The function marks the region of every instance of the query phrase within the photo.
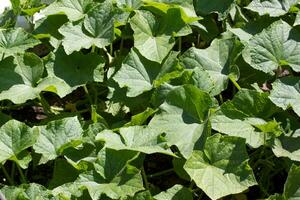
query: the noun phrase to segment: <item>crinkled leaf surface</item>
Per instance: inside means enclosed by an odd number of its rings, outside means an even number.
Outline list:
[[[275,22],[265,29],[260,33],[255,35],[250,39],[248,47],[243,51],[243,56],[246,62],[250,64],[254,69],[260,70],[264,72],[273,74],[272,71],[278,69],[279,66],[288,65],[295,71],[298,72],[300,71],[300,61],[299,57],[300,49],[300,34],[295,30],[291,26],[285,22],[281,20]]]
[[[144,57],[152,61],[155,61],[161,63],[168,54],[174,45],[175,41],[171,35],[159,34],[159,28],[160,24],[152,13],[147,11],[136,11],[135,15],[131,18],[130,23],[131,27],[135,33],[133,34],[134,40],[134,45]]]
[[[124,60],[120,69],[114,76],[113,79],[118,83],[121,88],[127,87],[127,95],[130,97],[134,97],[139,95],[146,91],[151,90],[153,86],[153,82],[159,73],[160,69],[160,64],[147,60],[137,52],[138,51],[133,49]]]
[[[130,151],[118,151],[110,149],[102,149],[99,153],[97,157],[97,161],[94,163],[96,171],[91,171],[81,174],[76,182],[83,187],[87,188],[90,195],[93,200],[98,200],[101,194],[105,194],[109,197],[113,199],[117,199],[128,196],[133,196],[137,192],[144,189],[141,176],[139,170],[129,164],[132,161],[136,158],[137,153]]]
[[[227,136],[221,136],[219,133],[208,138],[205,144],[203,151],[194,151],[183,167],[195,182],[197,186],[203,190],[210,198],[215,200],[228,195],[242,192],[252,186],[257,184],[253,173],[247,161],[248,157],[245,146],[245,140],[240,138]]]
[[[298,0],[253,0],[246,8],[252,11],[259,13],[259,15],[265,15],[267,14],[271,16],[271,17],[275,17],[283,15],[287,13],[291,7],[297,4]]]
[[[285,110],[291,107],[299,117],[300,115],[300,79],[296,77],[286,77],[288,78],[277,79],[273,84],[273,89],[271,90],[270,99],[273,103]]]
[[[164,142],[163,132],[158,132],[158,130],[154,130],[146,127],[140,126],[130,126],[132,127],[120,128],[120,135],[108,130],[105,130],[101,132],[96,136],[96,140],[105,141],[105,147],[120,150],[129,150],[141,152],[148,154],[158,153],[162,153],[172,155],[174,154],[169,150],[167,145],[165,141]]]
[[[195,87],[190,85],[187,85],[176,88],[169,92],[164,103],[160,107],[160,112],[155,115],[149,123],[149,127],[157,131],[166,133],[165,137],[168,145],[176,145],[181,153],[184,157],[188,157],[191,153],[194,148],[199,148],[203,143],[207,135],[207,122],[206,122],[209,111],[210,108],[214,106],[213,101],[209,95],[209,94],[202,91]]]
[[[88,49],[94,45],[97,47],[102,48],[108,45],[112,42],[114,34],[114,29],[112,7],[110,1],[106,1],[98,6],[93,8],[87,15],[83,23],[82,21],[76,22],[69,22],[63,25],[59,30],[59,31],[63,36],[62,44],[67,54],[71,54],[72,52],[81,50],[82,49]]]
[[[169,189],[165,192],[162,192],[154,196],[154,199],[159,200],[180,200],[184,199],[187,200],[192,200],[193,198],[192,194],[190,190],[181,185],[174,185],[173,187]]]
[[[84,17],[85,15],[89,10],[92,6],[92,0],[57,0],[57,1],[51,4],[41,12],[45,15],[51,15],[55,14],[62,13],[66,14],[71,21],[76,21]]]
[[[29,127],[25,124],[15,120],[11,120],[7,122],[0,128],[0,162],[2,163],[6,161],[7,160],[13,160],[17,162],[21,167],[26,168],[28,163],[20,161],[19,158],[20,153],[33,145],[36,141],[38,136],[39,136],[39,132],[37,128],[31,128]],[[27,159],[29,158],[24,158]]]
[[[211,124],[213,129],[222,133],[228,134],[228,135],[241,137],[246,139],[246,142],[251,146],[255,148],[263,145],[264,139],[264,133],[256,129],[256,125],[262,125],[267,124],[266,120],[276,111],[276,106],[268,99],[268,95],[266,93],[262,93],[252,90],[243,89],[234,96],[233,100],[223,103],[218,111],[211,115]]]
[[[199,74],[197,81],[199,82],[198,84],[202,85],[207,83],[211,84],[213,88],[211,90],[212,95],[216,95],[227,88],[228,80],[230,74],[233,73],[232,66],[238,53],[239,48],[238,42],[233,38],[228,39],[217,39],[212,42],[211,46],[206,49],[198,49],[193,47],[186,51],[180,58],[184,66],[188,69],[195,69],[195,73]],[[202,73],[198,73],[198,69],[206,71]]]
[[[40,134],[36,142],[33,147],[36,152],[42,154],[42,159],[41,157],[40,163],[45,163],[50,160],[52,160],[61,155],[66,148],[71,147],[75,147],[82,142],[82,133],[83,131],[77,117],[71,117],[49,122],[47,125],[39,127],[40,131]]]
[[[22,53],[26,50],[35,46],[40,43],[40,41],[36,39],[30,34],[28,33],[24,30],[20,28],[16,28],[18,29],[9,29],[5,30],[5,29],[0,30],[0,54],[5,54],[6,56],[13,55],[18,53]]]

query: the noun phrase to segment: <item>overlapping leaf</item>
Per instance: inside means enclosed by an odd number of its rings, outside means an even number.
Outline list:
[[[25,124],[15,120],[11,120],[7,122],[0,128],[0,162],[2,163],[8,160],[13,160],[17,162],[22,168],[26,168],[31,160],[31,158],[25,150],[29,147],[30,147],[36,142],[38,135],[39,137],[39,132],[37,128],[31,128],[29,127]]]
[[[261,130],[256,127],[261,126],[268,124],[266,120],[276,111],[275,105],[268,99],[268,95],[265,93],[261,93],[256,91],[243,89],[237,93],[234,97],[232,101],[229,101],[222,104],[219,110],[214,113],[211,117],[212,128],[217,131],[233,136],[245,138],[247,143],[253,147],[258,147],[264,144],[265,133]]]
[[[259,13],[259,15],[263,15],[267,14],[271,16],[271,17],[275,17],[280,16],[285,14],[290,10],[292,6],[296,5],[298,1],[296,0],[253,0],[246,8],[255,12]]]
[[[240,47],[238,43],[233,37],[229,39],[217,39],[212,42],[211,46],[206,49],[197,49],[193,47],[186,51],[180,58],[183,64],[186,68],[194,71],[193,79],[194,79],[199,88],[204,89],[214,95],[218,94],[227,88],[228,80],[230,76],[235,77],[237,76],[235,68],[233,67],[235,59],[239,52]]]
[[[299,72],[300,70],[300,61],[298,57],[300,50],[300,37],[299,33],[295,30],[288,24],[281,20],[275,22],[265,29],[260,33],[254,36],[250,39],[248,47],[243,51],[243,56],[246,62],[250,64],[254,68],[263,72],[268,73],[274,74],[273,71],[278,69],[278,67],[287,65],[291,67],[294,71]]]
[[[197,186],[203,190],[210,198],[215,200],[228,195],[242,192],[252,186],[257,184],[252,170],[247,162],[248,158],[246,151],[244,140],[236,137],[222,136],[219,133],[208,138],[202,151],[194,151],[183,167],[195,182]]]
[[[166,133],[165,137],[168,145],[176,145],[181,153],[184,157],[188,157],[191,153],[194,148],[200,148],[203,144],[208,133],[207,126],[207,119],[210,108],[214,106],[213,100],[211,98],[208,94],[200,90],[195,87],[190,85],[187,85],[176,88],[168,93],[166,100],[160,107],[160,112],[155,115],[149,123],[149,127],[157,131]]]
[[[146,153],[146,154],[161,153],[170,155],[174,154],[169,150],[167,145],[163,136],[163,132],[160,132],[157,130],[150,129],[146,127],[138,126],[132,126],[130,127],[120,129],[120,135],[117,134],[111,131],[105,130],[101,132],[96,136],[96,140],[105,141],[105,147],[120,150],[129,150]]]
[[[273,83],[273,88],[269,97],[272,102],[278,106],[285,110],[291,107],[299,117],[300,115],[300,79],[296,77],[290,77],[286,78],[278,79]]]
[[[39,127],[40,131],[40,134],[36,142],[33,147],[36,152],[42,154],[42,159],[41,157],[40,163],[46,163],[47,161],[55,159],[58,156],[62,155],[63,151],[69,147],[75,147],[82,143],[82,133],[83,131],[77,117],[73,117],[67,118],[50,122],[47,125]]]

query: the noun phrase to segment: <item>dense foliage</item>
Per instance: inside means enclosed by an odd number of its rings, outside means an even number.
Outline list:
[[[7,200],[36,200],[41,199],[64,200],[78,199],[87,200],[163,200],[224,199],[240,200],[264,199],[277,200],[300,199],[300,75],[300,0],[55,0],[11,0],[11,4],[0,15],[0,128],[0,191]]]

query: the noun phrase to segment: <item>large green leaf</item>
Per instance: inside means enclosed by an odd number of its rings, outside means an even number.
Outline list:
[[[20,28],[16,28],[18,29],[10,29],[4,30],[6,29],[0,29],[0,55],[5,54],[6,56],[13,55],[18,53],[22,53],[26,50],[35,46],[40,43],[40,41],[36,39],[30,34],[28,33],[24,30]]]
[[[224,19],[227,15],[229,12],[231,8],[235,3],[235,0],[225,0],[221,1],[217,0],[198,0],[194,1],[194,2],[196,13],[202,16],[209,15],[207,14],[214,13],[218,13],[220,19]]]
[[[234,96],[233,101],[229,101],[222,104],[219,110],[216,111],[211,117],[211,124],[213,129],[222,133],[228,134],[228,135],[241,137],[246,139],[247,144],[255,148],[260,146],[264,144],[264,140],[265,136],[262,130],[257,129],[257,126],[266,125],[269,117],[273,115],[276,111],[276,107],[268,98],[268,94],[259,92],[252,90],[243,89]]]
[[[70,55],[66,55],[66,54],[62,48],[59,48],[55,53],[55,57],[50,59],[47,65],[47,70],[50,77],[54,77],[58,78],[64,82],[73,90],[80,86],[93,81],[98,82],[102,82],[104,78],[104,72],[105,60],[103,56],[98,55],[95,53],[84,54],[81,52],[75,52]],[[90,62],[86,63],[87,59]]]
[[[39,137],[39,132],[37,128],[31,128],[29,127],[25,124],[15,120],[11,120],[7,122],[0,128],[0,162],[2,163],[8,160],[13,160],[17,162],[22,168],[26,168],[28,164],[28,162],[32,159],[23,151],[25,150],[29,147],[30,147],[36,142],[38,135]],[[26,159],[24,160],[21,159]]]
[[[169,150],[167,145],[163,136],[163,132],[158,132],[158,130],[148,129],[150,128],[139,126],[132,126],[130,127],[122,128],[118,131],[120,131],[120,135],[108,130],[105,130],[101,132],[96,136],[96,140],[105,141],[105,147],[120,150],[129,150],[141,152],[148,154],[158,153],[162,153],[170,155],[174,154]]]
[[[300,137],[281,136],[281,137],[275,139],[274,142],[272,146],[272,150],[277,157],[287,157],[292,160],[295,161],[300,161],[300,146],[299,141],[300,143]]]
[[[208,138],[205,144],[203,151],[194,151],[193,153],[184,166],[184,168],[195,182],[197,186],[203,190],[210,198],[215,200],[230,194],[240,193],[248,189],[249,187],[257,184],[252,170],[247,161],[248,157],[245,145],[245,140],[237,137],[221,136],[219,133]]]
[[[87,49],[94,45],[97,47],[102,48],[108,45],[112,42],[114,34],[114,28],[113,19],[112,6],[110,1],[106,1],[98,6],[93,8],[87,15],[83,23],[82,21],[78,22],[71,22],[67,23],[60,28],[59,31],[64,37],[62,43],[67,54],[71,54],[72,52],[81,50],[82,48]]]
[[[234,68],[232,67],[239,52],[240,46],[234,37],[229,39],[216,39],[212,42],[211,46],[206,49],[198,49],[193,47],[186,51],[180,58],[184,66],[188,69],[194,70],[197,75],[195,77],[197,80],[197,85],[205,85],[210,84],[212,88],[211,89],[211,94],[215,96],[227,88],[228,80],[230,75],[235,75],[236,73]]]
[[[293,164],[290,169],[288,175],[287,179],[284,185],[284,189],[283,196],[286,198],[284,199],[294,200],[299,199],[300,195],[300,167]]]
[[[76,21],[84,17],[85,15],[89,10],[92,6],[92,0],[57,0],[57,1],[51,4],[46,8],[43,11],[42,9],[42,14],[46,15],[50,15],[62,13],[66,14],[68,18],[72,21]]]
[[[142,179],[140,173],[137,168],[128,164],[132,161],[136,159],[137,153],[129,151],[118,151],[110,149],[102,149],[97,156],[97,160],[94,164],[96,171],[91,171],[80,174],[78,180],[75,182],[87,189],[90,195],[93,200],[98,200],[101,194],[106,194],[109,198],[116,199],[123,198],[129,196],[133,196],[137,192],[144,189]]]
[[[277,70],[279,66],[289,65],[294,71],[299,72],[300,70],[300,61],[298,58],[300,51],[300,41],[299,33],[295,30],[288,24],[281,20],[275,22],[265,29],[260,33],[255,35],[250,39],[249,44],[243,52],[243,56],[246,62],[250,64],[254,68],[262,71],[266,73],[274,74],[273,70]]]
[[[172,35],[165,35],[164,33],[160,33],[159,27],[160,25],[158,21],[153,14],[147,11],[136,11],[135,15],[131,18],[130,23],[131,27],[135,33],[133,34],[134,40],[134,45],[144,57],[152,61],[155,61],[161,63],[168,54],[173,47],[175,43],[175,41]]]
[[[17,187],[15,186],[6,186],[1,189],[1,191],[6,198],[8,200],[32,200],[51,199],[55,200],[51,194],[49,190],[47,190],[44,186],[34,183],[30,183],[32,184],[21,184],[23,185]]]
[[[298,0],[253,0],[246,8],[252,11],[259,13],[259,15],[263,15],[267,14],[272,17],[275,17],[283,15],[287,13],[291,7],[297,4]]]
[[[149,123],[149,127],[160,132],[166,133],[165,137],[168,145],[176,145],[181,153],[184,157],[188,157],[192,152],[193,148],[200,148],[203,144],[207,135],[207,119],[210,108],[214,106],[213,101],[209,95],[195,87],[190,85],[187,85],[176,88],[168,93],[166,100],[160,107],[160,112],[155,115]]]
[[[273,103],[285,110],[291,107],[299,117],[300,115],[300,78],[294,77],[286,77],[288,78],[277,79],[273,84],[273,89],[271,90],[270,99]]]
[[[36,153],[42,154],[42,159],[41,157],[40,163],[46,163],[47,161],[55,159],[58,156],[62,155],[63,151],[69,147],[75,147],[82,143],[82,135],[83,129],[82,131],[81,125],[77,117],[68,117],[70,118],[65,118],[58,120],[49,122],[47,125],[39,127],[40,131],[40,134],[36,142],[33,147]]]
[[[154,196],[154,199],[159,200],[180,200],[184,199],[185,200],[192,200],[193,198],[192,194],[190,190],[186,188],[181,185],[174,185],[173,187],[169,189],[166,192],[162,192]]]
[[[123,62],[121,67],[119,71],[112,78],[118,83],[121,88],[127,87],[127,95],[130,97],[134,97],[139,95],[146,91],[151,90],[153,86],[153,82],[159,73],[160,69],[160,65],[157,63],[148,60],[143,57],[133,48]]]

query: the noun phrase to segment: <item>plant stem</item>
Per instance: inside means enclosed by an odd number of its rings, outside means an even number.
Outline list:
[[[221,104],[223,104],[224,103],[223,99],[222,94],[219,94],[219,96]]]
[[[168,174],[174,171],[173,168],[171,169],[169,169],[158,172],[147,176],[148,178],[152,178],[167,174]]]
[[[20,179],[23,184],[26,183],[27,183],[27,182],[22,170],[18,164],[16,164],[17,168],[19,172],[20,176],[21,179]]]
[[[14,183],[12,179],[11,178],[3,165],[1,163],[1,167],[3,172],[5,176],[5,177],[9,183],[10,185],[14,185]]]
[[[147,178],[147,176],[145,172],[144,167],[142,167],[141,171],[143,180],[145,185],[145,189],[148,190],[149,190],[149,184]]]
[[[96,46],[94,45],[92,45],[91,53],[94,53],[96,48]]]
[[[181,52],[182,48],[182,38],[180,36],[178,39],[178,51]]]
[[[111,42],[110,47],[110,55],[114,57],[113,52],[113,44]]]
[[[241,90],[241,88],[239,84],[235,81],[233,77],[229,77],[229,78],[234,85],[238,90]]]
[[[40,94],[39,97],[41,103],[43,108],[44,108],[45,113],[48,115],[50,115],[52,113],[51,108],[49,104],[46,100],[42,94]]]

